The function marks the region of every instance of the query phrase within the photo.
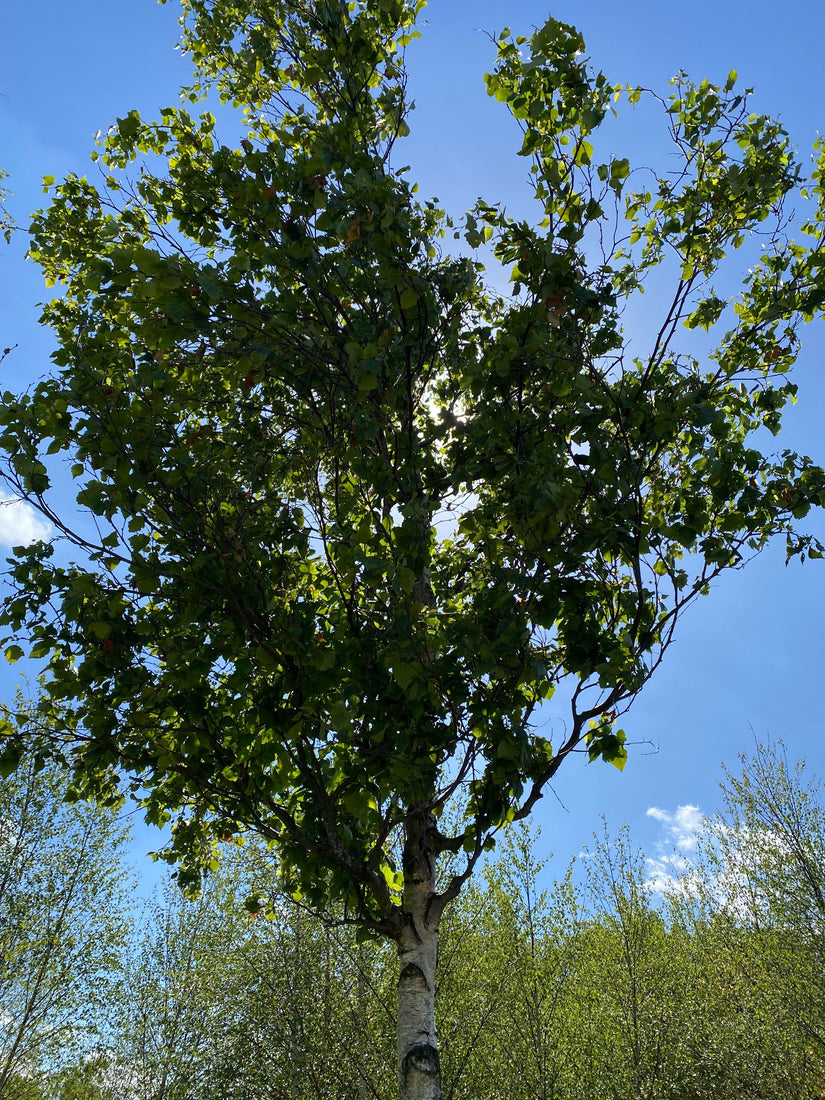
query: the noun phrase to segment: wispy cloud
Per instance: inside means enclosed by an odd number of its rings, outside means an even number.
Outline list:
[[[648,808],[646,815],[662,823],[668,841],[684,851],[693,851],[697,847],[698,841],[704,827],[704,816],[698,807],[690,804],[683,806],[678,806],[674,814],[656,807]]]
[[[652,893],[663,894],[679,888],[679,884],[689,875],[693,867],[692,857],[695,852],[705,826],[705,818],[698,807],[690,804],[678,807],[673,813],[653,806],[647,810],[647,816],[661,823],[663,835],[654,843],[654,854],[646,859],[646,885]]]
[[[52,528],[37,512],[32,506],[16,498],[0,494],[0,546],[8,547],[27,545],[39,540],[48,539],[52,533]]]

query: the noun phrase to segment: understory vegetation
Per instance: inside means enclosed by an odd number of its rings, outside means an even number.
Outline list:
[[[723,784],[724,811],[704,824],[696,849],[673,857],[673,886],[663,897],[650,889],[651,864],[623,829],[611,834],[605,825],[593,844],[555,881],[543,857],[548,845],[525,826],[511,827],[495,858],[450,909],[441,930],[438,997],[444,1095],[453,1100],[573,1100],[577,1098],[807,1098],[821,1096],[825,1082],[825,936],[825,817],[821,784],[774,746],[756,750]],[[170,885],[146,912],[129,914],[115,885],[125,853],[123,830],[103,811],[60,803],[55,773],[34,767],[16,772],[0,785],[0,910],[0,1098],[11,1100],[387,1100],[393,1096],[397,964],[389,944],[358,941],[344,911],[324,923],[287,897],[251,913],[244,900],[272,887],[272,857],[256,843],[234,846],[195,902]]]

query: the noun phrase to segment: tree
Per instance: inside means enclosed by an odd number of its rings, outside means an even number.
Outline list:
[[[645,884],[643,856],[632,848],[627,828],[610,837],[603,821],[603,829],[585,863],[588,895],[594,918],[587,935],[586,961],[579,979],[579,996],[585,1007],[586,1031],[593,1037],[603,1036],[602,1048],[593,1068],[602,1075],[591,1082],[588,1091],[616,1097],[645,1097],[658,1095],[678,1077],[674,1065],[667,1062],[677,1050],[682,1021],[678,1019],[682,979],[686,976],[681,953],[671,939],[662,914],[655,909]]]
[[[722,788],[725,809],[709,823],[703,861],[697,870],[694,892],[707,909],[713,909],[729,928],[728,937],[744,939],[750,946],[747,975],[752,983],[761,977],[764,999],[774,1019],[785,1021],[786,1030],[796,1031],[800,1048],[809,1050],[808,1063],[821,1080],[825,1057],[825,985],[823,981],[825,897],[825,812],[821,780],[806,771],[805,761],[790,762],[782,742],[759,745],[752,754],[740,757],[740,771],[726,772]]]
[[[232,969],[241,915],[214,904],[222,884],[218,883],[192,903],[178,892],[167,891],[146,916],[144,933],[133,946],[129,963],[131,980],[118,1005],[114,1040],[115,1060],[130,1095],[146,1100],[190,1100],[207,1094],[215,1043],[220,1043],[226,1028],[234,1022],[239,1005],[227,977]]]
[[[190,99],[213,93],[242,112],[247,134],[236,148],[224,143],[214,116],[169,107],[152,123],[130,111],[101,141],[101,185],[70,175],[32,224],[32,256],[64,293],[44,309],[58,340],[54,373],[21,398],[6,393],[0,419],[11,487],[47,515],[69,547],[41,542],[16,551],[1,621],[13,634],[6,655],[47,661],[44,720],[62,725],[53,746],[72,768],[71,797],[117,798],[122,786],[143,802],[149,821],[173,824],[167,855],[185,886],[214,864],[218,843],[251,830],[278,847],[284,883],[311,908],[340,903],[362,934],[390,938],[399,950],[398,1071],[403,1100],[441,1095],[433,1001],[439,919],[506,822],[526,818],[563,762],[578,750],[623,766],[625,734],[615,724],[659,665],[686,606],[775,535],[786,535],[789,555],[822,556],[818,542],[796,532],[794,523],[825,498],[824,471],[797,455],[763,456],[752,437],[761,428],[778,431],[802,321],[819,314],[824,297],[822,151],[807,197],[802,243],[790,241],[783,202],[804,180],[780,125],[750,112],[746,92],[678,78],[662,111],[681,169],[638,191],[627,159],[600,157],[593,143],[620,90],[588,65],[576,30],[551,19],[528,39],[501,34],[487,88],[517,119],[537,205],[536,225],[481,199],[460,224],[415,194],[395,153],[408,128],[404,60],[422,0],[184,0],[184,44],[196,69]],[[648,354],[632,358],[619,327],[623,312],[658,268],[670,301]],[[731,252],[758,234],[764,247],[733,301],[719,296],[713,282]],[[51,504],[52,455],[70,459],[84,520]],[[570,724],[555,745],[540,732],[541,704],[559,687],[569,692]],[[511,270],[507,293],[486,288],[480,246]],[[435,876],[444,852],[464,858],[443,889]],[[438,828],[446,805],[458,803],[462,823],[449,834]],[[23,748],[12,729],[2,758],[10,767]]]
[[[763,939],[723,916],[719,895],[697,887],[704,877],[703,865],[696,865],[676,885],[664,905],[655,905],[642,853],[633,849],[626,829],[611,837],[606,828],[585,860],[581,904],[592,915],[579,937],[579,950],[568,997],[577,1010],[575,1041],[569,1047],[573,1083],[561,1095],[583,1097],[602,1096],[625,1100],[653,1097],[733,1098],[751,1095],[786,1100],[816,1096],[822,1089],[822,1064],[776,994]]]
[[[228,1100],[262,1096],[286,1100],[382,1100],[391,1094],[385,1066],[394,1046],[393,961],[387,944],[353,944],[354,929],[320,921],[280,893],[266,916],[251,917],[242,907],[252,882],[273,882],[274,860],[260,845],[247,845],[232,854],[209,879],[196,901],[170,886],[151,908],[129,961],[130,984],[117,1003],[110,1058],[127,1094],[138,1100]]]
[[[94,1056],[85,1058],[73,1065],[67,1067],[55,1075],[50,1083],[49,1100],[122,1100],[124,1094],[111,1079],[111,1068],[109,1060],[106,1055],[99,1053]]]
[[[85,1054],[102,1040],[118,980],[119,953],[129,932],[122,895],[123,870],[118,857],[124,834],[109,811],[83,805],[69,806],[60,801],[65,779],[60,768],[51,765],[43,769],[32,756],[20,769],[0,780],[0,1052],[0,1097],[39,1096],[42,1083],[55,1066]]]
[[[439,1033],[443,1049],[445,1092],[456,1100],[490,1100],[503,1095],[515,1100],[544,1100],[569,1095],[574,1075],[572,1051],[578,1049],[583,1020],[569,997],[573,975],[579,962],[580,912],[570,870],[547,891],[539,881],[546,875],[546,861],[536,857],[539,835],[523,823],[507,834],[494,862],[486,863],[480,882],[471,884],[448,911],[439,946],[440,955],[438,995]]]

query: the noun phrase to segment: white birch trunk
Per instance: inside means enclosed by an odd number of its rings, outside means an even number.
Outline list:
[[[436,835],[435,822],[429,813],[419,811],[408,815],[404,852],[403,926],[397,939],[400,971],[399,980],[397,1027],[397,1045],[400,1100],[443,1100],[435,1016],[435,987],[438,946],[438,927],[442,909],[435,889],[435,866],[438,853],[432,842]]]

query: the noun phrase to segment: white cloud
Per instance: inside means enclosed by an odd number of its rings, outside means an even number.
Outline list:
[[[646,871],[645,886],[652,893],[663,895],[683,889],[693,868],[691,861],[684,856],[661,854],[656,856],[646,858]]]
[[[663,894],[682,888],[693,868],[691,856],[695,851],[705,826],[705,817],[696,805],[678,806],[674,813],[653,806],[646,811],[648,816],[661,823],[663,835],[654,845],[655,854],[646,859],[646,886],[652,893]]]
[[[662,823],[669,841],[682,851],[694,851],[704,827],[704,816],[696,805],[689,805],[679,806],[674,813],[670,813],[657,807],[652,807],[645,811],[647,815]]]
[[[35,509],[27,503],[16,498],[0,495],[0,545],[10,547],[21,545],[29,545],[35,541],[48,539],[52,532],[52,526],[42,519]]]

